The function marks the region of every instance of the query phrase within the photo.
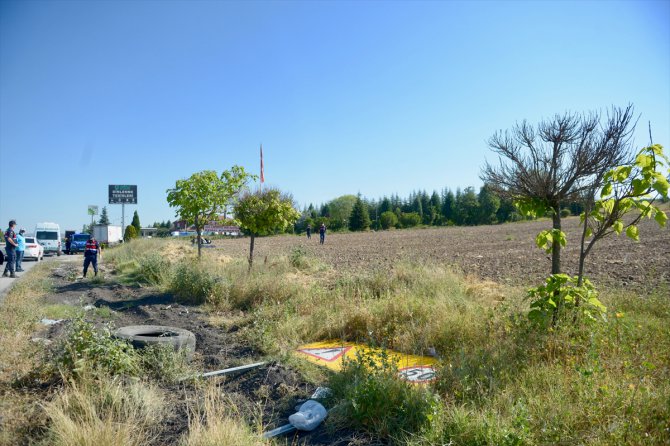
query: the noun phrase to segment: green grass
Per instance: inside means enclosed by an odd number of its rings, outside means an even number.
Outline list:
[[[288,256],[257,265],[248,274],[244,260],[195,262],[191,256],[167,263],[167,274],[155,282],[188,303],[204,304],[214,312],[225,314],[241,328],[240,332],[259,351],[285,358],[301,343],[330,339],[363,342],[408,353],[423,354],[434,349],[440,359],[438,378],[430,390],[408,389],[389,374],[357,368],[333,380],[339,405],[369,409],[341,411],[338,419],[381,438],[385,442],[420,445],[439,444],[467,445],[648,444],[670,444],[670,330],[670,301],[667,288],[652,290],[600,289],[600,298],[608,308],[608,322],[591,324],[569,317],[556,328],[542,329],[530,324],[524,290],[472,279],[441,265],[398,263],[389,273],[371,270],[344,275],[318,264],[298,249]],[[129,275],[148,257],[134,241],[125,253],[119,252],[119,268]],[[374,411],[391,400],[395,407],[412,408],[412,414],[392,410]],[[307,366],[303,372],[318,380],[320,375]]]

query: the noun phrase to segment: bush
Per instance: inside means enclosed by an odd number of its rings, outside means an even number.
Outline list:
[[[130,344],[125,341],[112,337],[109,327],[99,332],[91,323],[86,322],[81,314],[73,319],[66,336],[57,353],[57,364],[67,373],[77,374],[83,370],[89,369],[95,372],[101,372],[112,375],[120,374],[137,375],[139,371],[139,356]]]
[[[124,241],[127,242],[133,239],[138,237],[138,235],[137,231],[134,226],[130,225],[126,227],[124,235]]]
[[[383,213],[382,213],[380,217],[380,221],[382,229],[386,230],[390,228],[395,227],[398,223],[398,219],[396,215],[391,211],[387,211]]]
[[[394,363],[390,361],[384,350],[377,353],[357,355],[356,359],[345,363],[343,371],[332,376],[330,386],[333,391],[333,396],[341,406],[338,412],[357,428],[364,429],[381,438],[390,440],[399,444],[405,444],[406,437],[410,437],[427,429],[442,409],[439,398],[428,389],[411,384],[398,378],[398,371]]]
[[[400,223],[403,228],[406,228],[418,226],[421,222],[421,216],[415,212],[409,213],[401,213],[400,219]]]
[[[560,212],[560,216],[563,218],[568,217],[572,214],[569,208],[562,208]]]
[[[176,268],[170,284],[170,289],[180,301],[193,304],[202,304],[208,302],[216,305],[220,305],[227,302],[229,296],[230,284],[226,278],[217,274],[200,263],[193,263],[189,262],[178,266]]]
[[[169,281],[171,265],[165,258],[158,253],[152,252],[146,256],[139,259],[139,266],[134,275],[136,279],[140,282],[155,286],[163,285]]]

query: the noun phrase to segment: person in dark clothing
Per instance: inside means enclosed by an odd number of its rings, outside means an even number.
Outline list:
[[[93,267],[96,277],[98,273],[97,261],[99,253],[101,256],[101,251],[100,246],[97,240],[93,236],[86,242],[84,254],[83,277],[86,277],[89,264],[93,263]]]
[[[326,227],[324,223],[322,223],[319,229],[320,239],[320,244],[324,244],[325,241]]]
[[[10,220],[8,225],[8,229],[4,232],[4,237],[6,245],[5,251],[6,253],[6,259],[7,265],[6,265],[3,273],[3,277],[16,278],[15,272],[16,250],[18,245],[17,238],[16,234],[14,230],[16,223],[14,220]]]
[[[308,224],[306,230],[307,238],[310,239],[311,239],[311,233],[312,229],[311,224]]]
[[[72,236],[70,235],[65,238],[66,252],[66,254],[70,255],[71,253],[71,238]]]

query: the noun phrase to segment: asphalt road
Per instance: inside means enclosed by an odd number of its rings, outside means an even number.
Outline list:
[[[25,260],[22,262],[22,266],[25,271],[23,272],[16,273],[17,277],[13,279],[8,277],[0,277],[0,303],[2,303],[5,295],[9,290],[17,281],[22,280],[22,277],[36,265],[43,262],[52,262],[71,261],[82,258],[82,256],[66,256],[64,255],[59,257],[54,255],[49,257],[45,256],[43,261],[37,262],[33,260]],[[6,265],[6,261],[0,268],[3,272]]]

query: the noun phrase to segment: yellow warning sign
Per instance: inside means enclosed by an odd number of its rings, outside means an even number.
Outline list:
[[[297,349],[298,356],[318,365],[323,366],[335,371],[340,371],[345,360],[354,360],[358,354],[377,358],[381,357],[382,350],[368,347],[366,345],[333,341],[326,341],[303,345]],[[385,349],[384,354],[389,361],[396,364],[399,376],[412,383],[424,383],[434,380],[436,375],[434,366],[436,362],[435,358],[423,356],[405,354]]]

